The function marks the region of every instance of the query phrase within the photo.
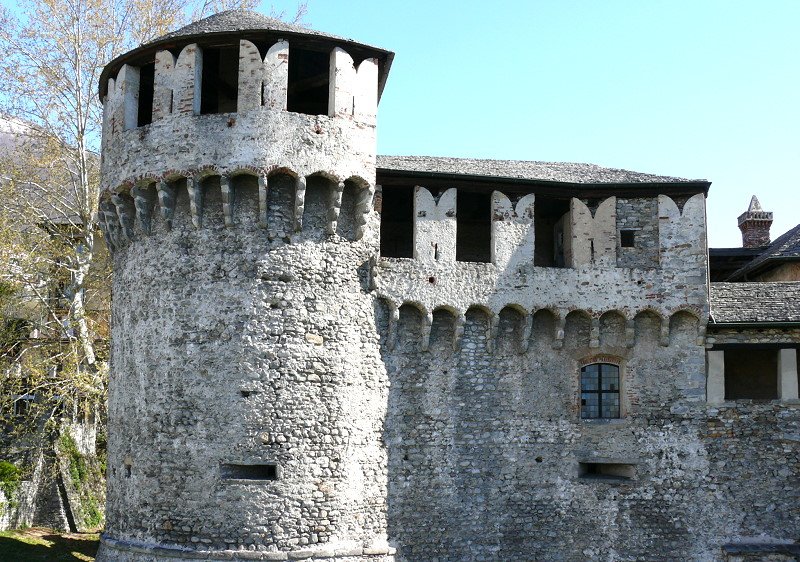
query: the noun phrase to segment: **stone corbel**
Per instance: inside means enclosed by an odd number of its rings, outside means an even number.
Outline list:
[[[268,177],[264,174],[259,174],[258,179],[259,201],[259,216],[258,223],[261,228],[267,228],[268,196]]]
[[[150,192],[146,189],[136,186],[131,189],[131,194],[133,197],[136,215],[136,219],[140,225],[143,232],[148,236],[151,232],[151,216],[152,208]]]
[[[459,352],[462,346],[466,320],[464,314],[457,314],[455,320],[454,330],[453,347],[454,352]]]
[[[355,240],[357,241],[363,238],[365,230],[372,204],[373,199],[375,192],[375,188],[371,187],[359,190],[358,197],[355,207]]]
[[[295,181],[294,221],[294,228],[295,232],[299,232],[302,230],[306,188],[306,179],[302,176],[298,176]]]
[[[234,199],[235,196],[234,191],[231,186],[231,181],[228,175],[222,175],[220,178],[220,183],[222,202],[223,211],[225,226],[229,228],[233,227],[234,223],[233,215]]]
[[[397,328],[399,321],[399,308],[392,302],[388,300],[390,309],[389,310],[388,331],[386,343],[387,348],[391,351],[395,349],[397,338]]]
[[[123,194],[112,193],[111,200],[114,206],[115,207],[122,233],[128,241],[132,241],[134,237],[133,228],[135,211],[132,209],[133,203],[131,199],[127,199]]]
[[[660,345],[668,348],[670,341],[670,317],[664,317],[661,322],[660,331]]]
[[[499,323],[500,319],[499,314],[493,314],[489,319],[487,333],[487,337],[486,346],[487,352],[492,353],[496,350],[496,340],[498,332]]]
[[[428,351],[430,342],[431,331],[432,327],[433,319],[432,313],[428,312],[423,319],[421,330],[422,334],[421,349],[423,351]]]
[[[116,215],[116,211],[112,203],[107,199],[101,201],[99,205],[98,214],[105,240],[110,249],[113,251],[118,247],[118,238],[117,234],[118,228],[118,223]]]
[[[524,319],[524,325],[522,333],[522,338],[519,344],[519,353],[525,353],[528,351],[530,344],[530,340],[533,328],[533,314],[527,314]]]
[[[589,348],[600,348],[600,319],[597,317],[592,317],[590,321],[590,337]]]
[[[327,234],[332,235],[336,233],[341,208],[343,191],[345,186],[343,182],[339,182],[334,190],[331,191],[330,196],[326,229]]]
[[[202,224],[202,212],[203,198],[202,187],[197,179],[193,176],[189,176],[187,179],[187,192],[189,197],[191,217],[193,225],[197,228],[201,228]]]
[[[174,215],[176,198],[175,188],[166,181],[159,181],[157,185],[158,198],[161,216],[165,223],[167,230],[171,230]]]
[[[553,349],[559,349],[563,348],[565,335],[565,325],[566,319],[565,315],[560,315],[556,318],[555,327],[555,331],[553,345]]]
[[[625,343],[627,348],[633,348],[635,345],[635,320],[633,319],[626,320],[625,337]]]

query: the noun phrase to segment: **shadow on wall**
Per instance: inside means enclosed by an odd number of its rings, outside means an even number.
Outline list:
[[[0,559],[12,561],[40,561],[44,562],[59,561],[65,562],[94,560],[99,546],[99,537],[95,534],[78,534],[70,533],[62,535],[53,534],[51,530],[34,528],[25,530],[4,532],[0,533]]]

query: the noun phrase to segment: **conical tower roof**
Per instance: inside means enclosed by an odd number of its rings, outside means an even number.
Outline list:
[[[283,21],[251,10],[235,9],[217,13],[200,20],[191,23],[177,30],[164,35],[143,46],[158,44],[164,41],[182,38],[189,38],[196,39],[200,36],[219,33],[236,33],[250,31],[265,31],[322,37],[339,41],[354,42],[352,40],[321,32]]]
[[[748,208],[748,212],[758,212],[763,211],[763,210],[759,201],[756,195],[752,195],[751,201]]]

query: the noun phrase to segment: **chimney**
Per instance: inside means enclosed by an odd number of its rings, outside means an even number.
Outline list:
[[[773,213],[763,211],[759,201],[755,195],[753,195],[748,210],[738,217],[738,226],[742,233],[742,245],[746,248],[754,248],[766,246],[770,243],[770,236],[769,232],[773,219]]]

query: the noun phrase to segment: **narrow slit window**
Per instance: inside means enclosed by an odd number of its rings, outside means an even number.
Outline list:
[[[238,80],[239,52],[238,47],[212,47],[204,48],[202,52],[203,57],[201,87],[201,114],[208,114],[236,112],[238,99]]]
[[[384,187],[382,191],[380,239],[380,252],[382,257],[413,258],[413,187]]]
[[[329,52],[316,51],[294,48],[290,46],[287,99],[287,109],[291,112],[313,115],[328,115],[330,60]]]
[[[277,480],[278,476],[278,469],[276,464],[272,463],[264,464],[223,464],[221,467],[221,478],[228,480],[241,480],[264,481],[270,481]]]
[[[464,192],[460,190],[457,193],[457,222],[456,245],[456,260],[467,262],[491,262],[491,205],[490,194],[486,193]]]
[[[144,126],[152,123],[153,110],[154,88],[155,64],[151,62],[140,67],[137,116],[137,127]]]

